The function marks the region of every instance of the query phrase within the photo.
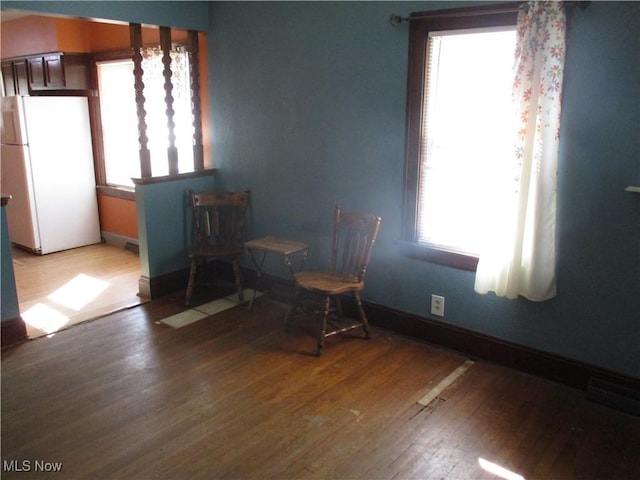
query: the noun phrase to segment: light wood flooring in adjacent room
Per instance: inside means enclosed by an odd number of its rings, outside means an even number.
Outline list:
[[[461,377],[424,406],[417,403],[468,360],[463,355],[399,336],[375,327],[370,341],[354,336],[329,337],[323,357],[314,357],[315,343],[308,324],[283,328],[284,305],[260,299],[250,311],[242,305],[175,330],[159,321],[184,310],[182,295],[149,303],[2,351],[2,478],[135,479],[499,479],[480,466],[488,462],[530,480],[640,479],[640,419],[587,401],[584,392],[484,361],[475,361]],[[35,472],[37,461],[60,465],[61,473]],[[32,468],[28,476],[14,468],[24,462]]]
[[[37,255],[19,248],[12,248],[14,268],[21,316],[26,323],[28,338],[34,338],[55,332],[87,320],[91,320],[119,309],[138,305],[144,300],[137,296],[140,267],[138,254],[115,246],[102,243],[44,255]]]

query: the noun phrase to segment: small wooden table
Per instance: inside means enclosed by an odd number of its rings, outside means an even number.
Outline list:
[[[264,262],[268,253],[283,255],[285,266],[286,264],[293,276],[294,273],[293,265],[290,258],[291,255],[300,254],[301,258],[299,270],[302,270],[305,261],[308,255],[309,247],[307,244],[277,237],[268,236],[249,241],[244,244],[256,269],[257,273],[256,284],[254,289],[254,293],[249,305],[250,310],[255,300],[258,286],[262,273]],[[254,251],[262,251],[262,256],[259,262],[255,259]]]

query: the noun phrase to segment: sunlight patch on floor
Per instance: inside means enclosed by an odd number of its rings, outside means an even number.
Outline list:
[[[478,461],[480,465],[484,470],[507,480],[525,480],[523,476],[509,470],[501,466],[486,460],[482,458],[479,458]]]
[[[68,323],[70,319],[60,312],[48,306],[41,303],[38,303],[22,314],[22,318],[27,325],[49,334],[53,333],[57,331]]]
[[[76,311],[80,310],[90,303],[109,287],[109,282],[92,277],[81,273],[47,297],[58,304]]]
[[[25,306],[26,310],[21,315],[27,327],[27,336],[32,339],[44,336],[49,336],[62,329],[114,311],[120,308],[125,308],[145,302],[137,296],[125,301],[114,293],[114,284],[87,274],[81,273],[37,302],[29,306]]]

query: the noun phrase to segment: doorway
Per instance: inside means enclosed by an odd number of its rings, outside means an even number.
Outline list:
[[[138,296],[138,282],[140,275],[140,262],[137,252],[103,243],[42,255],[38,255],[20,248],[13,247],[12,252],[18,297],[21,316],[27,326],[27,335],[31,339],[53,334],[74,325],[143,303],[147,300]]]

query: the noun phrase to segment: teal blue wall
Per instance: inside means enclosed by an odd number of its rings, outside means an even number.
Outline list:
[[[401,239],[408,25],[391,27],[388,16],[452,5],[448,3],[411,2],[282,2],[214,2],[209,49],[215,163],[221,170],[220,181],[229,186],[251,185],[253,195],[254,234],[280,233],[312,244],[310,264],[319,263],[328,241],[333,205],[338,201],[348,208],[372,210],[383,216],[382,231],[370,266],[364,298],[371,302],[427,317],[431,293],[446,296],[445,322],[526,346],[640,377],[640,197],[623,191],[626,185],[640,182],[639,106],[640,102],[640,3],[591,2],[584,10],[573,7],[569,14],[562,139],[559,178],[559,246],[557,298],[547,302],[511,301],[473,293],[474,274],[403,257],[396,242]]]
[[[0,284],[0,321],[6,321],[13,320],[19,317],[19,306],[15,280],[11,249],[11,244],[9,239],[6,212],[6,208],[2,207],[0,209],[0,269],[1,273]]]
[[[59,7],[52,1],[46,9],[92,16],[109,16],[144,21],[195,28],[207,22],[214,164],[221,170],[215,185],[230,188],[252,188],[250,235],[280,234],[306,241],[313,246],[309,265],[320,265],[327,248],[333,206],[338,201],[347,208],[372,210],[383,216],[382,229],[367,278],[366,301],[427,317],[431,293],[446,296],[445,323],[640,378],[640,195],[623,192],[627,185],[640,183],[640,2],[590,2],[585,9],[573,7],[569,13],[559,178],[558,297],[548,302],[511,301],[473,293],[474,274],[403,257],[398,248],[401,233],[408,25],[393,27],[387,22],[391,14],[454,6],[451,2],[194,2],[193,9],[179,7],[185,2],[158,2],[153,9],[141,9],[137,2],[69,2]],[[165,217],[154,228],[156,236],[171,230],[182,220]],[[161,209],[166,198],[154,195],[144,199],[145,211]],[[170,259],[163,267],[150,254],[151,272],[178,267]],[[274,261],[268,265],[270,273],[287,274]],[[32,2],[4,2],[3,6],[24,5]],[[175,15],[181,26],[169,21]]]
[[[154,278],[166,274],[189,268],[189,260],[185,253],[192,243],[191,226],[191,213],[188,194],[189,190],[200,191],[211,190],[217,187],[213,176],[205,176],[198,178],[190,178],[136,186],[136,207],[141,266],[141,275],[148,278]]]

